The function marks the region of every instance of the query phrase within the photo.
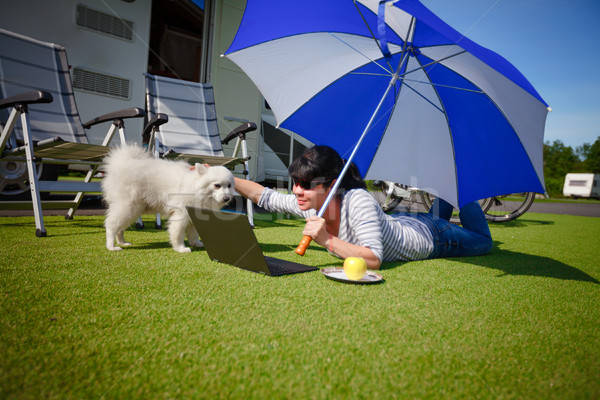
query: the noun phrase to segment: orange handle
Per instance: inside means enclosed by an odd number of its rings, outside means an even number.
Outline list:
[[[303,237],[299,245],[295,251],[298,254],[302,256],[304,255],[307,248],[312,240],[313,239],[309,236],[303,236]]]

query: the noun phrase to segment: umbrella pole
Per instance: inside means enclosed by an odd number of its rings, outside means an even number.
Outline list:
[[[373,113],[369,121],[356,144],[350,156],[347,160],[343,168],[331,189],[330,190],[323,204],[317,214],[318,217],[322,217],[338,189],[346,173],[366,136],[372,125],[378,113],[390,91],[392,89],[399,78],[399,74],[393,74],[388,86],[379,103]],[[303,236],[301,241],[295,252],[300,255],[303,256],[312,239],[310,236]]]

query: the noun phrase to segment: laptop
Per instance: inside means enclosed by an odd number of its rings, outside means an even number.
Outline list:
[[[187,207],[187,210],[192,222],[198,233],[210,258],[215,261],[232,265],[247,270],[272,276],[278,276],[319,270],[314,267],[281,259],[265,256],[262,251],[247,218],[246,214],[242,213],[220,210],[215,210]]]

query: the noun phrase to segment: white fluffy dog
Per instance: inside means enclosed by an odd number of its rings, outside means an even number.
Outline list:
[[[159,213],[169,217],[168,230],[172,247],[178,252],[190,252],[191,248],[184,246],[184,235],[186,235],[190,246],[201,247],[202,243],[187,213],[186,206],[216,209],[223,207],[234,197],[234,181],[232,173],[226,168],[218,166],[208,168],[196,163],[195,170],[191,170],[189,164],[183,161],[172,161],[157,159],[139,146],[124,145],[112,150],[104,160],[105,176],[102,181],[103,197],[108,207],[105,221],[107,249],[113,251],[123,250],[120,246],[132,245],[124,240],[124,232],[142,213]]]

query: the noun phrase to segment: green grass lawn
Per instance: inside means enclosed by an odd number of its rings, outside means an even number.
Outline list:
[[[128,231],[126,237],[136,245],[116,254],[106,250],[101,216],[80,216],[68,222],[62,217],[46,217],[47,238],[35,238],[33,217],[0,217],[0,398],[5,399],[186,399],[190,398],[295,399],[382,398],[595,399],[600,398],[600,218],[528,213],[516,221],[490,226],[496,244],[490,256],[388,264],[381,272],[386,282],[368,287],[330,281],[318,272],[271,278],[210,261],[203,249],[180,255],[170,248],[165,230]],[[302,221],[271,218],[271,214],[260,214],[255,232],[267,255],[297,260],[293,250],[301,237]],[[320,267],[341,266],[341,262],[313,244],[302,261]]]

